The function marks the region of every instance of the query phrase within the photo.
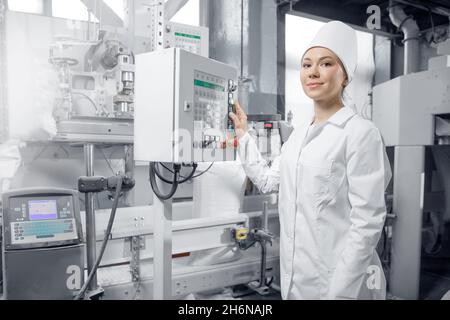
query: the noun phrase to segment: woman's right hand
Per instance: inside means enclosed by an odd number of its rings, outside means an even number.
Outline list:
[[[232,112],[230,112],[229,116],[232,120],[233,121],[236,134],[239,139],[242,137],[247,133],[248,129],[247,116],[246,114],[241,107],[238,101],[235,104],[235,108],[236,114]]]

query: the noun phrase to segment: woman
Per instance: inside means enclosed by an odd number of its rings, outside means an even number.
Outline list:
[[[324,25],[302,57],[301,80],[303,90],[314,102],[315,117],[305,125],[295,129],[288,140],[283,146],[281,156],[269,167],[258,152],[256,144],[247,132],[247,117],[238,104],[235,113],[230,113],[239,139],[239,153],[246,174],[263,193],[279,189],[281,286],[283,299],[385,299],[385,279],[379,258],[375,250],[383,227],[386,215],[384,196],[385,187],[390,178],[390,169],[380,133],[372,123],[355,114],[351,108],[343,106],[343,91],[351,80],[356,68],[357,54],[356,31],[341,22],[334,21]]]

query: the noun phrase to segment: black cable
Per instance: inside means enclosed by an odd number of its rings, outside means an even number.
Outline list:
[[[157,171],[156,165],[153,170],[154,170],[157,177],[164,182],[168,184],[172,184],[173,182],[173,181],[166,179],[159,171],[158,169]],[[149,167],[149,176],[150,178],[151,170],[150,172],[151,168],[151,164]],[[171,170],[170,170],[172,174],[175,174],[175,172]]]
[[[92,269],[89,274],[88,278],[85,282],[83,286],[75,297],[74,300],[79,300],[83,298],[90,283],[93,277],[96,272],[101,261],[107,245],[109,237],[110,237],[112,228],[114,221],[119,199],[122,186],[122,176],[118,176],[117,181],[114,200],[107,228],[105,232],[105,235],[100,252]]]
[[[214,161],[206,170],[197,175],[193,177],[192,178],[194,179],[199,177],[209,171],[214,164]]]
[[[198,164],[194,163],[193,168],[191,172],[187,177],[183,177],[179,172],[177,176],[183,178],[183,180],[178,180],[178,184],[182,184],[191,179],[193,179],[192,178],[194,174],[197,169],[197,165]],[[155,167],[155,173],[158,178],[164,182],[168,184],[173,184],[173,181],[167,179],[161,174],[156,166]],[[175,172],[166,167],[164,164],[160,163],[158,163],[162,166],[167,170],[173,174],[175,174]]]
[[[156,180],[156,163],[151,162],[149,166],[149,176],[151,187],[156,196],[161,200],[167,200],[173,197],[178,187],[178,180],[179,172],[181,168],[182,167],[178,165],[174,165],[174,170],[175,170],[173,179],[172,183],[172,187],[169,193],[166,195],[161,194],[157,185]]]
[[[190,174],[186,177],[185,177],[180,174],[179,177],[183,179],[184,180],[178,181],[178,184],[181,184],[186,182],[197,177],[199,177],[199,175],[194,177],[194,175],[197,169],[197,164],[195,163],[193,164],[192,165],[192,169],[193,168]],[[156,172],[156,175],[162,180],[167,183],[172,184],[172,181],[166,181],[168,180],[161,176],[161,178],[158,174],[160,172]],[[171,173],[174,174],[173,170],[170,169],[165,166],[164,163],[159,163],[162,167]]]
[[[208,172],[214,164],[214,161],[208,168],[197,175],[193,176],[192,179],[198,178],[199,177],[204,174]],[[162,166],[167,170],[173,174],[174,173],[173,170],[170,169],[165,166],[164,164],[160,163],[161,165]],[[184,176],[180,175],[181,178],[185,178]]]
[[[152,189],[156,196],[163,201],[172,198],[176,191],[179,185],[188,181],[195,178],[199,177],[207,172],[212,167],[214,163],[213,163],[204,171],[197,175],[194,175],[196,171],[197,167],[196,163],[193,164],[193,168],[190,174],[186,178],[180,175],[181,165],[174,165],[174,170],[167,168],[163,163],[158,163],[164,168],[173,174],[173,181],[171,181],[162,176],[162,175],[157,168],[157,163],[151,162],[149,166],[149,178]],[[170,192],[166,195],[161,194],[157,185],[156,180],[156,176],[162,181],[168,184],[172,185]],[[180,176],[183,180],[177,180]]]
[[[180,179],[181,178],[183,179],[177,182],[180,184],[182,184],[193,178],[197,168],[197,164],[195,162],[193,165],[193,169],[190,174],[186,177],[185,177],[180,174],[179,175]],[[158,170],[155,172],[158,177],[159,178],[163,181],[169,184],[172,184],[173,182],[168,180],[164,178]],[[174,171],[170,169],[162,163],[158,163],[165,169],[173,174],[174,174]]]
[[[190,174],[186,177],[181,177],[181,174],[180,177],[184,180],[179,181],[179,185],[180,184],[184,183],[192,179],[195,173],[197,168],[197,164],[195,163],[193,163],[193,168]]]

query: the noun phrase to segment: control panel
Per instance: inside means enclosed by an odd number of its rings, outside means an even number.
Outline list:
[[[19,249],[58,246],[68,244],[77,244],[82,242],[82,234],[78,201],[77,192],[69,190],[49,189],[24,189],[16,191],[8,192],[3,195],[3,230],[5,246],[6,249]]]
[[[228,115],[234,104],[237,71],[232,67],[217,61],[194,54],[178,48],[170,48],[136,56],[137,78],[135,113],[135,157],[136,161],[167,162],[176,163],[226,161],[233,161],[236,157],[236,150],[234,145],[227,142],[233,141],[234,131]]]
[[[173,47],[182,49],[205,57],[209,57],[209,29],[205,27],[201,27],[182,24],[171,22],[166,22],[165,26],[164,43],[164,48],[171,48]]]
[[[196,70],[194,80],[194,131],[201,131],[203,135],[197,135],[198,140],[194,140],[194,148],[218,148],[220,143],[224,143],[222,132],[225,132],[227,128],[227,123],[222,120],[227,118],[228,111],[227,98],[227,80],[207,73]]]

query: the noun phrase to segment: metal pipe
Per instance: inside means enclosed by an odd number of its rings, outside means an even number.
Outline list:
[[[86,226],[86,239],[87,261],[87,267],[89,273],[92,270],[96,261],[96,237],[95,218],[94,195],[93,193],[86,193],[85,198]],[[94,176],[94,145],[89,143],[84,145],[84,157],[86,168],[86,176]],[[97,275],[95,274],[92,279],[89,286],[89,290],[92,291],[96,290],[98,288],[97,279]]]
[[[265,201],[263,203],[263,229],[266,231],[268,231],[268,203],[269,202]]]
[[[266,285],[265,281],[266,277],[266,255],[267,250],[266,245],[267,247],[267,243],[266,241],[262,241],[260,242],[261,248],[261,267],[260,274],[259,287],[262,287]]]
[[[52,17],[53,13],[52,6],[52,0],[44,0],[43,3],[43,13],[45,16]]]
[[[7,101],[7,69],[6,42],[6,11],[8,8],[8,2],[5,0],[0,0],[0,143],[7,141],[9,137],[9,121]]]
[[[154,251],[153,266],[154,274],[153,295],[153,299],[158,300],[172,299],[172,199],[162,202],[159,198],[154,197],[154,239]]]
[[[199,4],[200,8],[200,20],[199,22],[200,26],[209,28],[209,15],[210,5],[209,0],[200,0]]]
[[[404,51],[405,49],[404,58],[404,74],[408,74],[420,71],[419,70],[419,36],[420,30],[416,22],[412,16],[407,16],[402,8],[406,7],[403,5],[399,5],[395,0],[390,0],[389,5],[389,16],[393,24],[397,27],[401,29],[404,35]]]
[[[427,11],[430,11],[436,14],[442,15],[443,16],[450,17],[450,9],[436,5],[424,5],[417,1],[409,0],[395,0],[399,3],[405,4],[413,7]]]
[[[241,24],[240,45],[240,78],[243,79],[244,75],[244,0],[241,0],[241,21],[240,26]]]

